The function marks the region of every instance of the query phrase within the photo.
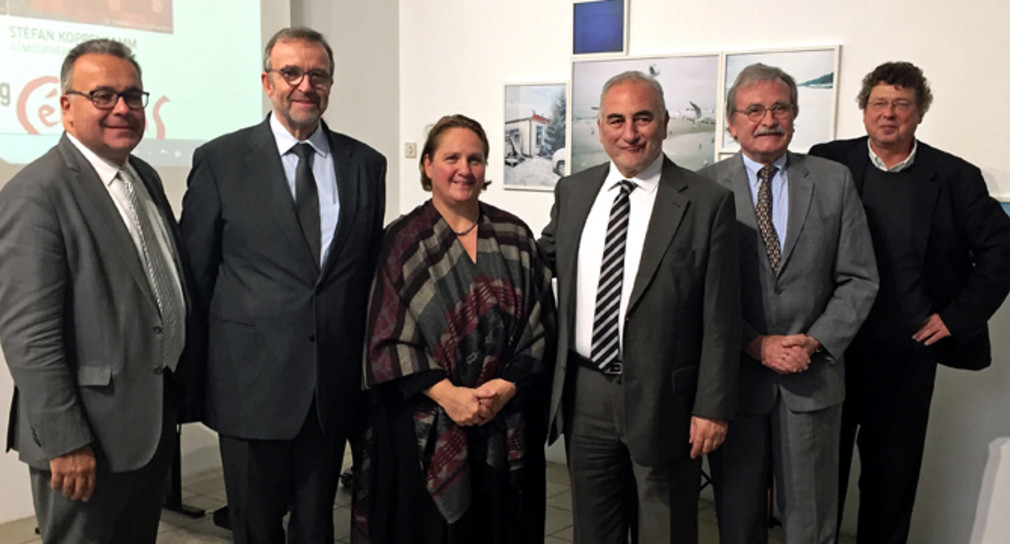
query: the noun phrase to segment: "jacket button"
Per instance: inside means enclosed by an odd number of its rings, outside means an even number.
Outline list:
[[[311,342],[315,342],[316,335],[310,335],[309,340]]]
[[[154,326],[153,328],[153,332],[156,334],[160,334],[164,331],[163,330],[161,326]]]

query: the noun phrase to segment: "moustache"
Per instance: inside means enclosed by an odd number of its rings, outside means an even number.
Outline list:
[[[289,96],[293,100],[306,100],[318,104],[320,99],[318,94],[311,92],[308,93],[300,91],[295,91]]]
[[[755,136],[772,135],[785,135],[786,131],[781,127],[777,126],[775,127],[759,128],[754,134]]]

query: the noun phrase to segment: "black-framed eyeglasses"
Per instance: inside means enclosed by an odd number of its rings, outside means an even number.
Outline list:
[[[126,105],[131,109],[138,110],[145,108],[148,102],[149,94],[148,92],[136,90],[128,90],[123,92],[119,92],[109,89],[97,89],[89,92],[85,92],[74,90],[69,90],[64,94],[71,95],[79,95],[88,98],[97,109],[113,109],[121,97]]]
[[[297,87],[302,81],[307,74],[311,86],[320,89],[328,89],[332,84],[333,78],[329,72],[318,69],[311,70],[307,72],[298,67],[292,66],[288,66],[278,69],[268,69],[267,72],[274,72],[279,73],[286,82],[293,87]]]
[[[790,104],[776,103],[769,107],[758,104],[754,104],[743,110],[734,110],[734,113],[741,113],[746,115],[752,122],[760,122],[765,116],[766,112],[771,111],[772,115],[775,119],[783,119],[794,112],[794,106]]]

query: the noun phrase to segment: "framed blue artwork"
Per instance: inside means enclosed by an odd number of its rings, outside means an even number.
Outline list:
[[[573,5],[574,18],[573,23],[573,54],[624,53],[626,40],[626,18],[627,12],[625,0],[597,0],[599,1],[578,2]]]

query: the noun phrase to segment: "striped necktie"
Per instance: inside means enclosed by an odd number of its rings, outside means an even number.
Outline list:
[[[623,179],[620,183],[620,191],[613,203],[610,214],[605,242],[595,309],[592,340],[592,359],[601,371],[608,372],[609,368],[620,360],[619,314],[623,282],[625,249],[629,219],[630,203],[629,193],[637,186],[632,182]]]
[[[158,243],[154,228],[148,213],[137,193],[137,182],[127,168],[119,169],[118,176],[123,182],[130,205],[132,218],[138,230],[141,248],[141,255],[149,285],[155,297],[162,321],[162,326],[160,331],[162,360],[156,362],[156,369],[166,368],[174,372],[183,349],[184,335],[185,303],[179,295],[179,291],[173,284],[173,277],[169,267],[174,265],[167,260],[163,250]]]

